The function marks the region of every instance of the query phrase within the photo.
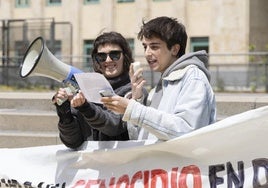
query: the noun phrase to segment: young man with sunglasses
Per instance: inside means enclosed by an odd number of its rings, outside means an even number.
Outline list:
[[[58,129],[59,127],[61,141],[68,147],[76,149],[86,140],[106,141],[113,140],[128,140],[129,138],[126,122],[122,121],[122,115],[114,113],[106,108],[101,104],[98,104],[87,101],[82,92],[80,91],[74,96],[69,96],[63,88],[61,87],[55,95],[53,100],[56,107],[59,118]],[[115,93],[119,96],[123,97],[131,92],[131,87],[129,75],[129,69],[130,65],[133,61],[132,52],[125,38],[120,34],[116,32],[108,32],[102,34],[95,39],[92,54],[93,66],[95,71],[104,75],[110,83]],[[57,99],[63,99],[68,97],[69,99],[61,105],[56,104]]]
[[[103,97],[102,101],[107,108],[123,115],[123,120],[128,122],[129,125],[141,127],[141,131],[137,139],[146,139],[151,138],[157,140],[168,140],[185,134],[215,122],[216,118],[216,108],[214,92],[209,82],[210,76],[209,72],[204,65],[208,62],[207,54],[203,51],[185,54],[185,50],[187,42],[187,34],[183,25],[173,18],[165,17],[158,17],[148,22],[143,24],[137,38],[142,41],[146,59],[149,66],[152,70],[161,73],[161,77],[157,86],[149,94],[146,106],[135,100],[123,98],[119,96],[107,97]],[[146,83],[142,77],[137,77],[138,74],[130,71],[131,75],[132,84],[136,88],[131,92],[138,98],[142,97],[142,93],[139,89]]]

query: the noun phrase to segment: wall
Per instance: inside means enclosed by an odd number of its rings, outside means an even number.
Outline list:
[[[258,49],[264,50],[264,46],[268,43],[268,36],[266,32],[268,28],[268,23],[266,20],[268,12],[267,0],[245,0],[241,1],[235,0],[170,0],[164,1],[142,0],[137,0],[133,3],[117,3],[117,0],[100,0],[100,3],[83,5],[83,0],[62,0],[62,6],[47,7],[44,0],[32,0],[30,8],[15,8],[15,0],[1,0],[0,7],[0,19],[15,19],[38,18],[54,18],[56,22],[71,22],[73,34],[72,41],[72,55],[77,56],[83,55],[83,40],[93,40],[100,32],[112,30],[118,31],[128,38],[135,38],[135,54],[138,60],[143,60],[143,49],[140,43],[136,38],[143,19],[147,20],[155,17],[164,15],[178,18],[178,20],[185,24],[189,37],[198,37],[209,36],[209,43],[210,53],[244,53],[248,52],[249,44],[256,44]],[[248,59],[241,56],[227,58],[226,56],[210,60],[213,63],[247,63]],[[70,33],[63,31],[56,32],[56,36],[63,36],[68,37]]]

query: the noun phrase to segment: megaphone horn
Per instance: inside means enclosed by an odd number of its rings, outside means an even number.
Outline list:
[[[23,79],[29,76],[41,76],[50,78],[60,82],[67,83],[72,83],[77,84],[74,77],[74,74],[78,73],[82,73],[82,71],[72,66],[66,64],[57,59],[48,49],[45,44],[44,39],[41,37],[37,37],[30,45],[27,50],[23,58],[23,60],[20,69],[20,75]]]

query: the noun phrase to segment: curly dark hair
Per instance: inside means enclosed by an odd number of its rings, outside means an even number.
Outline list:
[[[96,38],[93,45],[93,49],[91,55],[93,62],[93,67],[95,72],[97,72],[102,73],[100,67],[100,66],[96,59],[96,55],[98,52],[98,48],[100,45],[111,44],[115,44],[120,46],[122,50],[123,58],[124,56],[123,67],[123,72],[128,74],[130,65],[134,60],[132,56],[132,52],[127,41],[120,33],[116,32],[106,32],[104,33],[103,33]]]
[[[187,36],[188,38],[184,25],[178,22],[176,18],[172,18],[164,16],[160,17],[158,17],[147,22],[146,24],[144,20],[143,19],[143,24],[138,34],[138,39],[142,41],[143,37],[148,38],[156,37],[166,42],[168,50],[169,49],[170,50],[173,45],[178,44],[180,45],[180,49],[176,57],[180,57],[185,54],[185,50],[187,42]]]

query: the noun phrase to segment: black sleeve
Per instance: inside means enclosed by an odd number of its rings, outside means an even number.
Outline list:
[[[121,139],[121,134],[127,135],[128,139],[127,123],[122,120],[123,115],[115,113],[109,110],[101,104],[94,103],[90,102],[86,102],[81,106],[77,108],[76,109],[83,115],[85,120],[92,128],[97,130],[101,132],[101,133],[111,137],[119,137],[114,139]],[[121,85],[121,86],[114,90],[116,94],[123,97],[124,96],[129,92],[131,91],[131,85],[129,81],[128,83],[124,84]]]
[[[122,121],[122,115],[118,114],[115,113],[105,108],[102,104],[88,103],[86,102],[85,104],[77,108],[76,108],[84,117],[87,122],[92,128],[96,129],[105,134],[112,137],[117,136],[127,131],[127,126],[126,122]]]
[[[75,149],[79,147],[91,134],[91,130],[89,125],[85,122],[83,116],[82,116],[70,107],[70,103],[71,102],[67,101],[60,106],[56,104],[56,108],[59,119],[58,125],[59,133],[60,138],[63,144],[70,148]]]

